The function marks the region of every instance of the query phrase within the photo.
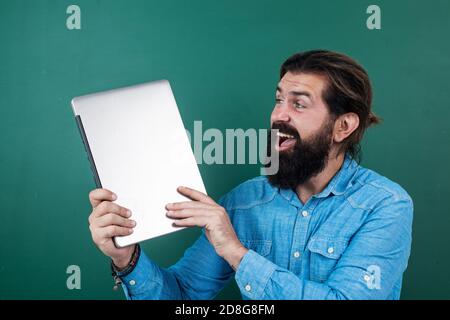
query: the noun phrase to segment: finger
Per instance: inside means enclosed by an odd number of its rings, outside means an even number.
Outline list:
[[[93,218],[95,219],[108,213],[114,213],[126,218],[130,217],[131,216],[131,212],[130,210],[112,202],[108,201],[103,201],[94,209],[93,214]]]
[[[194,216],[196,217],[191,217],[174,221],[173,225],[175,226],[184,227],[194,227],[192,226],[205,227],[207,224],[207,219],[204,217],[198,216]]]
[[[116,226],[108,226],[103,228],[99,228],[97,231],[98,236],[101,238],[110,238],[118,236],[124,236],[129,235],[134,232],[132,228],[128,228]]]
[[[202,209],[212,209],[216,207],[217,206],[211,206],[213,205],[207,203],[196,201],[184,201],[186,202],[182,202],[168,203],[165,207],[166,210],[176,210],[193,208]]]
[[[120,215],[109,213],[111,214],[107,214],[100,217],[95,220],[94,225],[98,227],[104,227],[108,226],[113,225],[130,228],[134,228],[136,226],[136,222],[133,220],[121,217]]]
[[[97,207],[101,202],[106,200],[113,201],[117,199],[117,195],[116,195],[111,191],[107,189],[102,188],[98,188],[93,190],[89,193],[89,199],[91,204],[93,208]]]
[[[203,216],[205,217],[216,216],[216,214],[213,210],[203,209],[181,209],[179,210],[170,210],[166,212],[166,214],[169,218],[178,219],[197,216]]]
[[[177,191],[181,194],[193,200],[204,202],[212,205],[216,205],[216,202],[211,198],[205,194],[201,192],[187,187],[181,186],[177,188]]]

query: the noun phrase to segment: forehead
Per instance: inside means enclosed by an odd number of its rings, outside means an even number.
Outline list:
[[[308,73],[295,73],[287,72],[282,78],[278,84],[278,86],[282,91],[284,93],[289,94],[289,92],[301,91],[305,91],[311,94],[311,95],[314,100],[321,99],[321,95],[326,86],[326,77],[321,75]]]

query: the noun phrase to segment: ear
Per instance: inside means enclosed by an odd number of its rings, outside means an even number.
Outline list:
[[[336,119],[334,127],[334,131],[333,138],[335,142],[339,143],[345,140],[349,136],[358,128],[359,124],[359,118],[356,113],[350,112],[352,113],[347,113],[340,116]]]

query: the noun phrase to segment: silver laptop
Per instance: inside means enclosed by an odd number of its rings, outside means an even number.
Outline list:
[[[187,186],[205,193],[205,188],[173,95],[169,82],[162,80],[78,97],[72,99],[72,106],[97,187],[111,190],[118,195],[116,203],[132,210],[132,219],[138,222],[132,235],[114,238],[117,247],[122,247],[176,231],[183,228],[172,226],[173,220],[166,217],[165,205],[170,202],[187,201],[175,190],[179,186]]]

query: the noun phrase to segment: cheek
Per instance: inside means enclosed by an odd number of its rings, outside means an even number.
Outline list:
[[[302,139],[308,138],[312,130],[309,122],[304,120],[303,118],[301,119],[295,118],[297,119],[293,119],[291,126],[293,126],[297,131],[301,138]]]
[[[312,121],[303,120],[298,122],[293,123],[294,128],[295,127],[301,138],[301,140],[306,141],[310,140],[320,129],[320,125],[316,125],[315,123],[312,123]]]
[[[294,125],[297,129],[303,139],[308,139],[316,134],[321,131],[325,123],[326,117],[319,115],[309,115],[303,114],[301,118],[297,117],[294,122]]]

